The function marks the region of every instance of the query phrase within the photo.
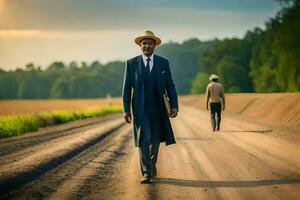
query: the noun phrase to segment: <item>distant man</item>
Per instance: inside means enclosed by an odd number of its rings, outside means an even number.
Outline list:
[[[211,120],[212,130],[215,131],[217,130],[218,131],[220,130],[221,116],[221,111],[222,109],[225,110],[225,102],[224,89],[221,83],[218,82],[219,77],[215,74],[211,74],[211,77],[210,75],[209,80],[212,82],[207,85],[206,94],[206,109],[209,110],[209,104],[210,106]],[[216,114],[217,116],[217,121],[216,118]]]
[[[154,50],[162,41],[150,31],[146,31],[135,39],[135,43],[141,47],[142,54],[131,59],[126,62],[123,87],[123,109],[125,121],[131,123],[133,113],[133,122],[135,146],[139,148],[139,153],[142,176],[141,183],[150,183],[153,177],[157,176],[157,170],[156,165],[160,142],[166,142],[166,145],[174,144],[175,140],[169,118],[176,118],[178,111],[178,100],[176,91],[171,74],[168,60],[164,58],[154,54]],[[169,117],[165,108],[163,96],[165,94],[169,95],[171,111]]]

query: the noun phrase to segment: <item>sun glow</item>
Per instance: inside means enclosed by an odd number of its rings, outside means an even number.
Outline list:
[[[16,30],[12,29],[14,30],[0,30],[0,37],[26,37],[30,36],[28,37],[39,35],[42,33],[40,30],[22,30],[14,29]]]
[[[0,0],[0,11],[1,13],[4,9],[5,3],[6,0]]]

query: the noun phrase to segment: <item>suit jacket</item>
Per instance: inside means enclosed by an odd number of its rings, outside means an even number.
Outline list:
[[[145,110],[145,89],[144,85],[142,67],[145,67],[143,61],[142,56],[137,56],[127,61],[125,67],[125,68],[122,97],[123,97],[123,112],[131,112],[133,117],[134,134],[135,146],[139,147],[140,139],[140,135],[143,128],[143,117]],[[171,74],[168,60],[160,56],[154,55],[154,63],[156,78],[157,83],[159,92],[159,106],[162,122],[162,133],[161,142],[166,142],[166,145],[172,144],[176,143],[170,121],[165,109],[163,97],[162,96],[167,93],[169,97],[170,101],[171,108],[175,108],[178,109],[178,99],[177,94],[173,80]]]

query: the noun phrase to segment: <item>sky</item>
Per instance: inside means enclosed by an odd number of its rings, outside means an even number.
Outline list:
[[[241,38],[248,31],[257,27],[264,28],[264,23],[276,14],[280,6],[273,0],[150,0],[50,0],[0,0],[0,68],[6,70],[13,70],[18,67],[23,69],[26,64],[31,62],[44,68],[55,61],[62,61],[67,64],[73,61],[90,63],[96,60],[104,64],[110,61],[119,60],[125,60],[140,54],[140,48],[133,42],[135,37],[145,30],[152,30],[164,43],[172,41],[180,43],[190,38],[197,38],[201,40],[219,39],[237,37]]]

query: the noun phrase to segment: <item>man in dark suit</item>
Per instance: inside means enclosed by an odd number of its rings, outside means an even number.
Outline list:
[[[135,146],[139,148],[139,153],[142,176],[141,183],[150,183],[153,177],[157,175],[156,161],[158,156],[159,146],[160,142],[164,142],[168,145],[176,143],[175,140],[169,117],[174,118],[177,116],[178,110],[178,99],[174,83],[171,74],[168,60],[164,58],[154,54],[154,50],[162,41],[150,31],[146,31],[135,39],[135,43],[141,47],[142,55],[132,58],[126,62],[123,87],[123,109],[125,121],[130,124],[133,118],[133,122]],[[164,93],[168,95],[170,102],[171,111],[168,116],[163,97]]]

